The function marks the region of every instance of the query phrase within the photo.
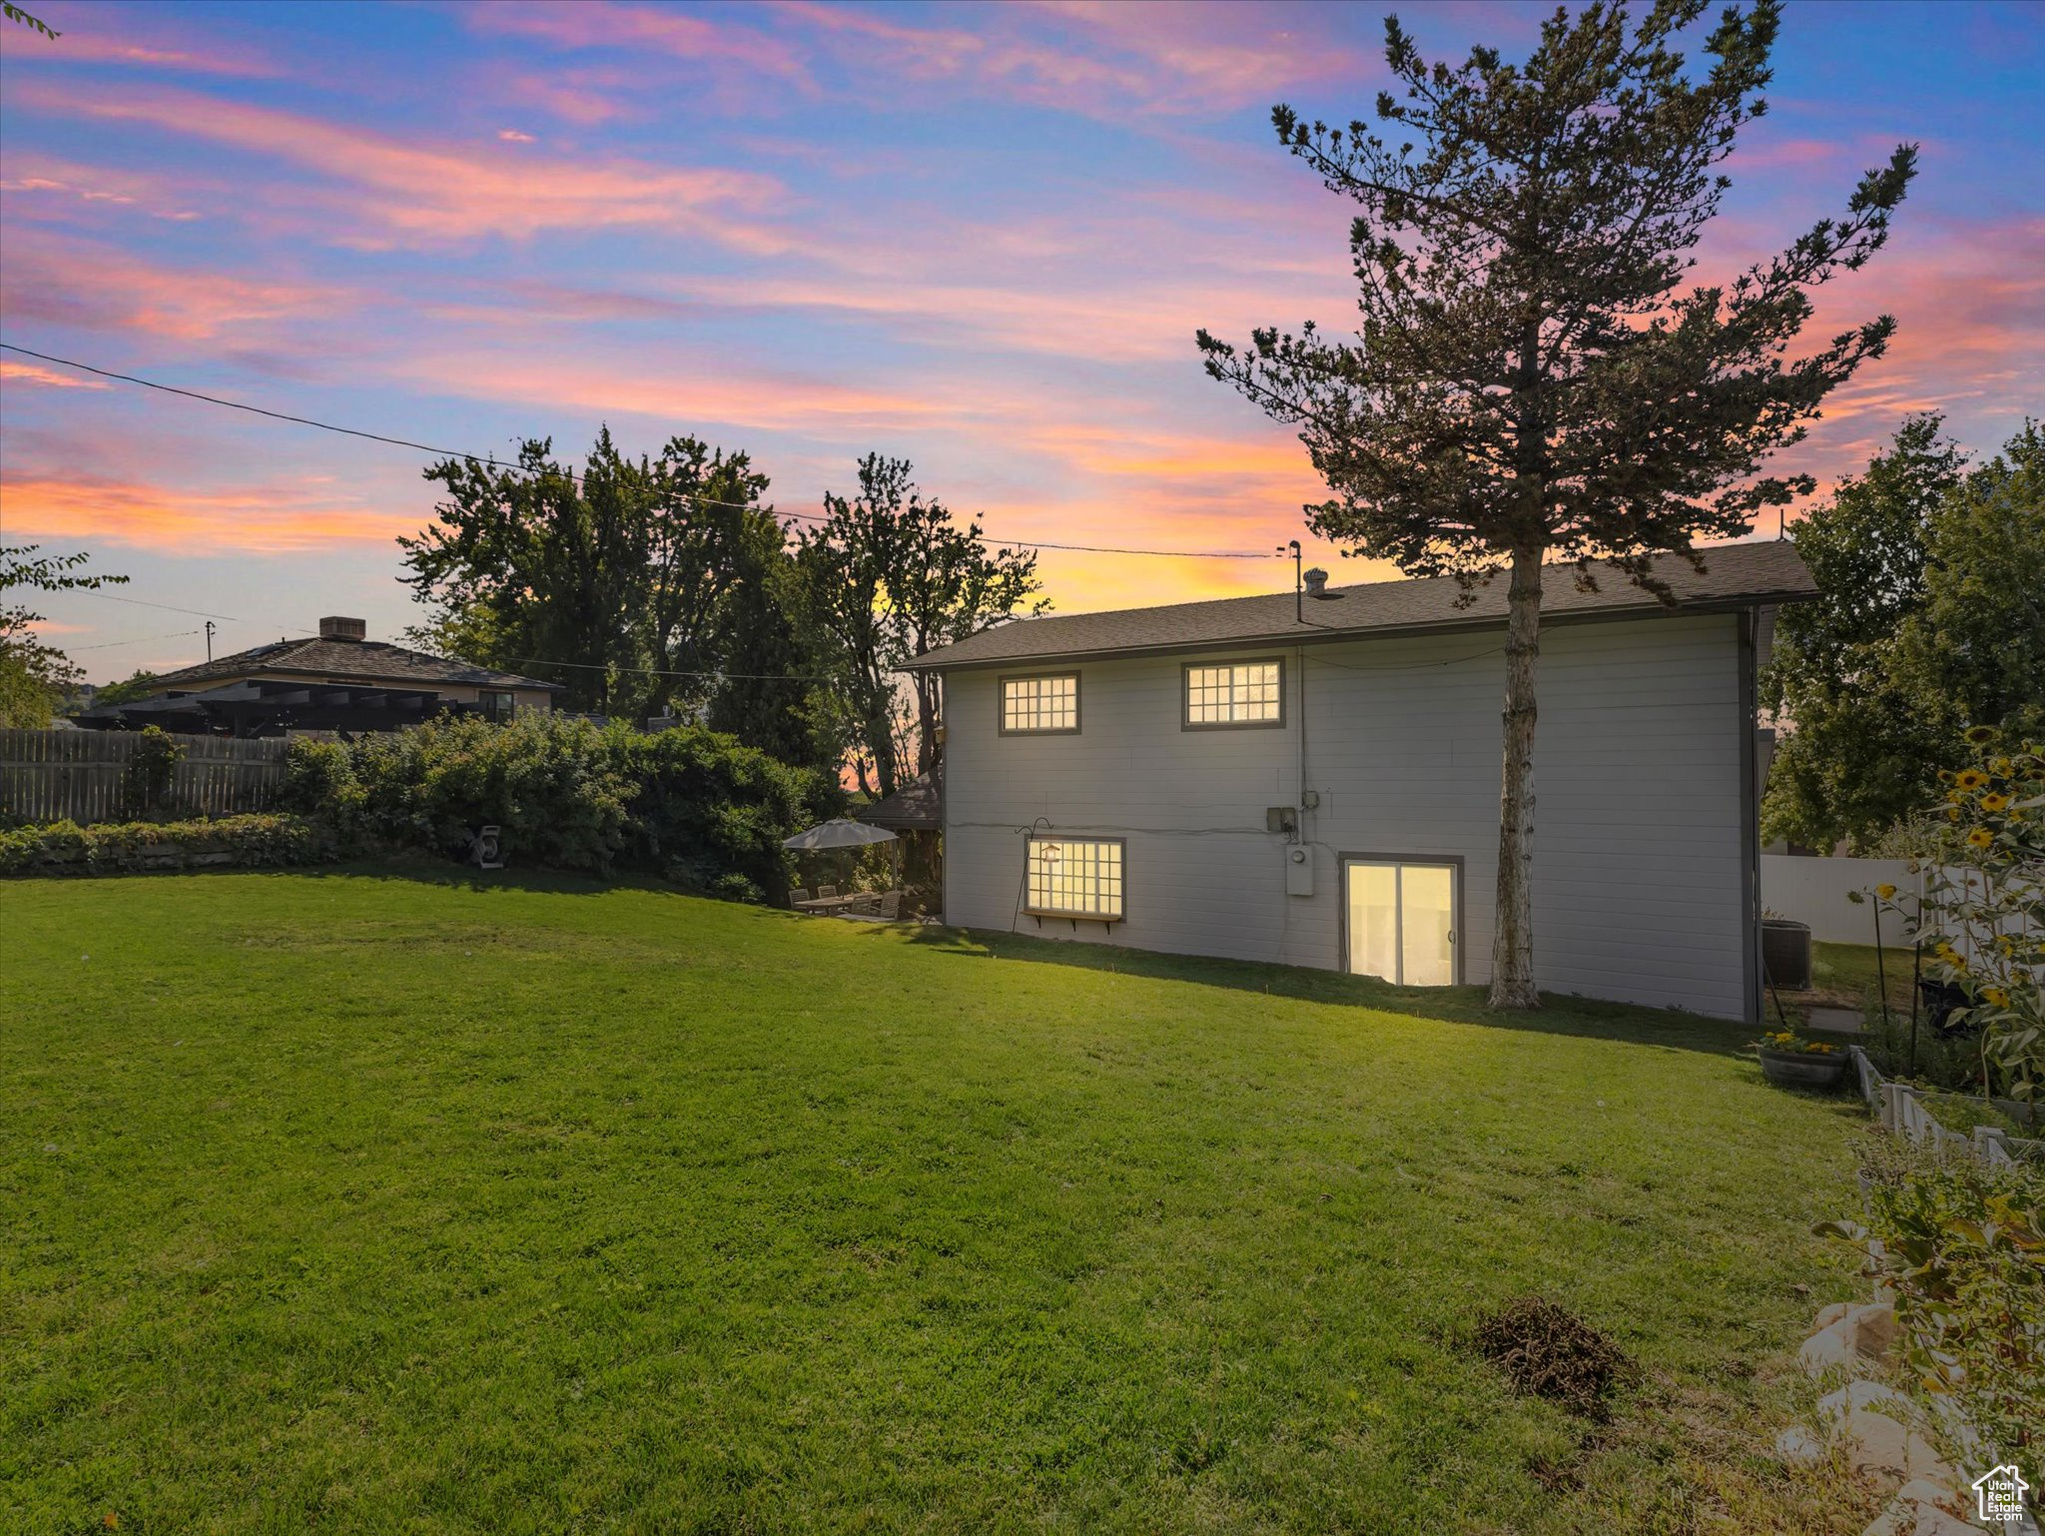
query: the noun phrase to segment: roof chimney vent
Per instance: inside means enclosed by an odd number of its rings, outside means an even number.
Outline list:
[[[325,616],[319,620],[319,633],[322,640],[349,641],[359,642],[366,639],[366,621],[360,618],[335,616]]]
[[[1328,574],[1324,569],[1312,568],[1304,572],[1302,579],[1307,596],[1318,601],[1327,601],[1339,599],[1343,595],[1327,591]]]

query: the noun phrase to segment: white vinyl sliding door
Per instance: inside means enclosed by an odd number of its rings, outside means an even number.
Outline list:
[[[1344,862],[1348,970],[1410,986],[1446,986],[1456,981],[1456,866],[1443,862],[1348,859]]]

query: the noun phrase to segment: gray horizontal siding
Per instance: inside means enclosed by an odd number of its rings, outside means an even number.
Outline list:
[[[1288,719],[1285,729],[1182,732],[1179,657],[1082,664],[1083,728],[1078,735],[1002,736],[997,733],[998,679],[989,672],[947,676],[946,915],[956,923],[1181,952],[1329,967],[1341,964],[1338,853],[1462,858],[1465,979],[1488,980],[1497,831],[1503,659],[1494,640],[1467,635],[1343,643],[1306,652],[1307,783],[1322,805],[1302,818],[1315,859],[1316,895],[1286,897],[1284,840],[1263,831],[1265,807],[1297,804],[1300,781],[1299,656],[1287,652]],[[1543,637],[1536,775],[1536,961],[1543,988],[1738,1017],[1745,1011],[1739,660],[1736,617],[1716,614],[1551,629]],[[1091,831],[1126,838],[1127,920],[1114,926],[1015,916],[1024,849],[1017,829],[1041,818],[1069,836]]]

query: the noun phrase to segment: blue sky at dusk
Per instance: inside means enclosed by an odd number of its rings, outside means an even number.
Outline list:
[[[123,5],[41,0],[55,43],[11,25],[0,38],[0,332],[15,345],[291,412],[468,451],[500,453],[531,434],[578,455],[604,421],[632,452],[683,432],[753,454],[783,509],[813,511],[871,449],[914,460],[923,487],[1000,536],[1261,552],[1295,536],[1316,483],[1298,443],[1200,370],[1194,328],[1240,338],[1256,323],[1346,325],[1348,207],[1277,147],[1267,116],[1276,100],[1337,121],[1365,114],[1383,82],[1382,6],[878,5]],[[1887,310],[1901,332],[1781,465],[1831,479],[1858,466],[1911,409],[1940,408],[1968,448],[1989,453],[2045,401],[2045,5],[1791,4],[1767,118],[1745,138],[1700,273],[1726,277],[1832,211],[1900,139],[1922,143],[1922,167],[1886,252],[1822,293],[1814,337]],[[422,456],[172,399],[0,352],[0,533],[74,549],[134,578],[119,596],[51,598],[52,634],[99,680],[202,655],[187,608],[229,615],[216,646],[230,651],[349,612],[386,638],[415,618],[392,541],[431,517]],[[1284,587],[1291,573],[1272,560],[1165,560],[1046,552],[1047,591],[1061,611]],[[1398,6],[1426,53],[1459,57],[1476,40],[1524,52],[1547,6]]]

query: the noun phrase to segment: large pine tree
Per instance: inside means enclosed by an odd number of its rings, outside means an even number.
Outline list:
[[[1404,93],[1380,92],[1375,109],[1393,143],[1360,121],[1334,129],[1277,106],[1272,119],[1285,146],[1360,208],[1350,234],[1361,320],[1353,339],[1258,329],[1245,350],[1199,332],[1208,370],[1277,418],[1295,425],[1333,496],[1307,513],[1319,534],[1418,575],[1453,575],[1470,586],[1510,571],[1501,822],[1491,1003],[1537,1007],[1532,945],[1533,768],[1543,563],[1568,560],[1586,583],[1591,559],[1608,558],[1660,597],[1651,557],[1673,551],[1703,566],[1694,541],[1746,534],[1757,512],[1810,490],[1809,477],[1765,474],[1767,455],[1801,439],[1826,395],[1887,343],[1894,321],[1884,316],[1790,357],[1812,308],[1810,291],[1878,250],[1915,168],[1911,145],[1862,179],[1840,217],[1822,219],[1781,254],[1714,286],[1692,282],[1693,252],[1730,183],[1721,170],[1741,129],[1761,115],[1781,10],[1776,0],[1726,10],[1702,41],[1705,68],[1688,69],[1678,35],[1702,16],[1705,0],[1660,0],[1637,19],[1616,3],[1555,12],[1524,65],[1478,46],[1460,66],[1426,63],[1395,17],[1387,20],[1387,61]]]

